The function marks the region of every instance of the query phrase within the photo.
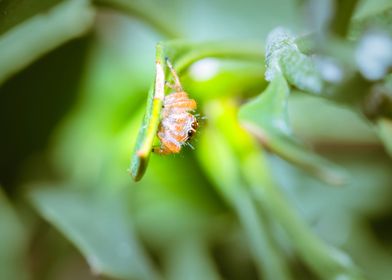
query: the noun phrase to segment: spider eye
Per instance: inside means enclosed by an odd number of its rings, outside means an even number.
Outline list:
[[[194,130],[198,128],[198,123],[199,122],[195,121],[191,124],[191,126]]]
[[[187,133],[188,139],[189,139],[193,136],[195,131],[193,130],[188,130]]]

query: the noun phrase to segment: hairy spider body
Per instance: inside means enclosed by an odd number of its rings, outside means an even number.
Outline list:
[[[175,81],[175,85],[167,85],[171,88],[175,90],[175,91],[167,95],[164,100],[161,116],[161,120],[157,134],[160,141],[160,146],[153,149],[154,152],[160,154],[170,154],[179,153],[184,144],[189,144],[189,141],[195,133],[198,126],[197,118],[192,113],[197,107],[196,101],[188,97],[187,93],[183,90],[178,77],[175,71],[167,59],[167,64],[171,71]]]

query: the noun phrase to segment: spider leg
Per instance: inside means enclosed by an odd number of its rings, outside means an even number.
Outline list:
[[[166,148],[168,147],[155,146],[152,148],[152,152],[154,152],[156,154],[162,155],[166,155],[171,153],[171,151]]]
[[[168,57],[166,57],[166,63],[170,70],[175,82],[174,89],[179,92],[182,91],[183,91],[181,84],[179,80],[179,78]]]
[[[167,81],[165,81],[165,85],[169,88],[175,90],[177,90],[176,85],[174,85]]]
[[[161,154],[161,152],[162,148],[158,145],[156,145],[152,147],[152,152],[157,154]]]
[[[193,146],[193,144],[192,146],[189,142],[185,142],[192,150],[196,150],[195,149]]]

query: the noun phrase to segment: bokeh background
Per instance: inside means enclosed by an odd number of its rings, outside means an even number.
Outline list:
[[[392,162],[387,150],[391,145],[391,57],[392,4],[388,0],[345,1],[169,0],[159,1],[95,0],[2,0],[0,7],[0,280],[38,279],[196,279],[392,279]],[[168,156],[152,155],[144,178],[135,184],[128,172],[130,160],[146,107],[147,93],[154,79],[156,42],[177,39],[196,43],[191,49],[197,51],[199,42],[230,42],[240,48],[249,42],[264,54],[268,33],[278,26],[286,27],[297,36],[316,34],[310,51],[340,61],[354,72],[348,86],[336,89],[338,96],[308,93],[288,77],[291,92],[284,106],[292,131],[286,140],[272,128],[271,137],[265,140],[239,126],[237,112],[242,106],[266,90],[265,59],[209,58],[194,62],[180,77],[186,90],[199,104],[198,113],[205,117],[193,142],[194,150],[185,147],[180,154]],[[373,32],[385,39],[376,54],[386,49],[385,73],[375,78],[367,76],[359,67],[343,59],[352,56],[366,32]],[[260,111],[263,123],[273,123],[276,117],[274,111]],[[300,154],[291,151],[291,141],[301,143]],[[361,54],[374,51],[371,44]],[[320,174],[326,167],[332,174]]]

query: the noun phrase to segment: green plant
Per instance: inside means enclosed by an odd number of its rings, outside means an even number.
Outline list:
[[[283,3],[251,2],[243,19],[254,38],[262,28],[250,20],[253,9],[270,6],[263,16],[265,42],[240,39],[219,40],[216,31],[200,43],[192,42],[193,36],[181,36],[180,25],[175,23],[181,1],[172,1],[166,7],[156,1],[86,0],[48,1],[33,4],[28,1],[0,3],[0,11],[10,15],[0,19],[0,69],[2,130],[6,132],[2,140],[1,177],[5,192],[0,193],[0,279],[69,279],[89,277],[83,258],[97,277],[120,279],[346,279],[389,279],[391,261],[388,223],[391,217],[390,188],[391,117],[391,8],[389,1],[307,1],[296,4],[286,11],[280,9]],[[185,150],[179,155],[167,156],[150,155],[160,120],[160,112],[165,93],[164,83],[169,77],[164,57],[169,57],[191,97],[198,101],[200,113],[207,117],[195,139],[195,151]],[[226,10],[218,12],[208,1],[199,3],[206,10],[210,7],[216,23],[230,24],[231,14],[241,14],[235,2],[230,0]],[[303,28],[300,9],[307,10],[306,17],[312,24],[312,32],[304,36],[276,25],[292,24],[297,33]],[[127,25],[116,13],[128,15],[134,20]],[[153,75],[153,45],[159,40],[155,52],[155,75]],[[199,2],[190,2],[184,6],[195,11]],[[137,183],[132,181],[126,170],[132,153],[130,172]],[[201,28],[203,21],[198,19],[194,32]],[[21,106],[15,115],[12,103]],[[120,36],[111,38],[113,30],[120,32]],[[139,25],[141,21],[157,33]],[[149,33],[152,40],[144,38]]]

